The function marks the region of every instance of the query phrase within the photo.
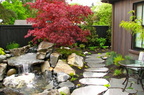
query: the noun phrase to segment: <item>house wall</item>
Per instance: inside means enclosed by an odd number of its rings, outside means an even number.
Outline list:
[[[129,21],[129,17],[132,15],[127,13],[132,10],[133,10],[133,3],[138,2],[143,0],[124,0],[120,1],[122,0],[115,2],[113,4],[113,16],[112,31],[112,50],[120,54],[125,55],[131,54],[138,55],[138,52],[133,52],[133,50],[131,50],[132,38],[131,34],[127,31],[120,27],[119,26],[119,25],[122,20]]]

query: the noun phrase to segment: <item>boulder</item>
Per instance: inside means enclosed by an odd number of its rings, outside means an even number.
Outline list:
[[[1,62],[7,58],[5,55],[0,55],[0,62]]]
[[[60,95],[60,94],[57,89],[53,89],[49,91],[47,95]]]
[[[17,90],[14,90],[10,88],[6,88],[2,91],[5,93],[1,95],[24,95],[25,94],[23,94]],[[0,95],[2,94],[0,92]]]
[[[42,93],[34,94],[32,95],[61,95],[58,91],[57,89],[53,89],[49,91],[48,90],[44,90]]]
[[[63,72],[67,74],[71,74],[71,73],[75,74],[75,70],[72,68],[65,62],[61,60],[58,60],[58,62],[55,68],[54,67],[54,72],[55,72],[59,73],[57,72]]]
[[[49,71],[50,70],[50,66],[49,61],[45,61],[43,65],[41,65],[41,70],[42,72]]]
[[[59,53],[52,53],[50,56],[50,63],[52,67],[55,67],[58,61],[58,59],[60,55]]]
[[[0,81],[3,80],[4,76],[4,75],[6,71],[7,64],[1,63],[0,64]]]
[[[37,52],[38,50],[37,55],[37,59],[44,59],[49,56],[46,55],[48,54],[50,55],[52,53],[53,49],[52,48],[54,44],[46,41],[42,41],[38,46]]]
[[[24,65],[22,64],[26,64],[31,65],[44,63],[44,60],[42,60],[36,59],[36,53],[28,53],[26,54],[14,57],[12,57],[6,60],[8,60],[8,65],[13,66],[19,67]]]
[[[70,77],[68,74],[60,72],[61,73],[57,73],[57,81],[59,82],[63,82],[69,79]]]
[[[37,54],[36,58],[40,60],[46,59],[45,58],[46,56],[46,52],[37,52]]]
[[[65,87],[74,88],[75,87],[74,83],[73,83],[68,80],[68,81],[60,83],[59,86],[60,87]]]
[[[29,50],[30,46],[31,45],[29,45],[19,48],[10,49],[10,51],[14,56],[18,56],[24,54]]]
[[[74,53],[72,53],[72,54],[68,56],[68,64],[69,64],[79,67],[83,67],[84,63],[83,62],[83,57],[79,56]]]
[[[59,93],[64,93],[66,95],[70,95],[70,89],[67,87],[62,87],[58,89]]]
[[[10,69],[7,71],[7,76],[10,76],[17,73],[17,70],[14,68]]]
[[[42,41],[38,46],[37,52],[38,51],[39,52],[43,51],[47,51],[48,49],[52,48],[54,44],[46,41]]]
[[[6,54],[4,55],[8,58],[12,57],[12,55],[10,54]]]
[[[29,73],[29,74],[24,75],[26,74],[24,74],[16,77],[15,75],[12,75],[5,78],[3,82],[4,86],[8,87],[17,88],[22,88],[24,86],[28,86],[30,84],[34,82],[35,75],[33,73]]]

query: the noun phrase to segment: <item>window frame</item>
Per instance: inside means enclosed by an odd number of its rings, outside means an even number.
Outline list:
[[[143,22],[142,27],[144,27],[144,1],[142,1],[140,2],[133,3],[133,11],[134,9],[136,13],[134,14],[136,15],[132,14],[135,16],[136,16],[137,19],[137,5],[142,4],[142,15],[141,16],[143,20],[142,24]],[[136,47],[136,33],[133,37],[132,35],[132,49],[137,50],[144,50],[144,48],[140,47]],[[143,41],[144,41],[144,40],[143,39]]]

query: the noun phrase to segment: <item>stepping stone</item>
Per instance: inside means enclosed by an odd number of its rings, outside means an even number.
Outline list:
[[[83,77],[94,77],[92,78],[99,77],[103,77],[108,73],[103,73],[91,72],[84,72],[83,75]]]
[[[123,92],[122,89],[118,89],[114,88],[113,89],[109,89],[102,95],[129,95],[129,93],[127,92]]]
[[[125,79],[125,78],[118,79],[114,78],[112,78],[111,77],[110,82],[111,87],[115,88],[119,88],[123,89],[125,85],[122,84]],[[129,87],[128,85],[127,87]]]
[[[97,64],[102,63],[105,61],[103,60],[85,60],[85,62],[89,63],[93,63]]]
[[[88,63],[92,63],[99,64],[104,63],[104,60],[90,60],[86,62]]]
[[[143,91],[139,91],[139,93],[138,91],[136,95],[143,95],[144,93]]]
[[[105,67],[101,67],[103,68],[91,68],[85,69],[85,71],[98,72],[108,72],[109,69]]]
[[[98,95],[103,92],[107,90],[109,88],[107,88],[103,86],[84,86],[86,87],[82,87],[74,90],[71,94],[72,95]]]
[[[85,60],[86,62],[91,61],[100,61],[104,62],[104,60],[100,58],[86,58]]]
[[[93,58],[96,58],[106,55],[106,53],[102,53],[100,54],[96,54],[86,55]]]
[[[110,83],[105,79],[101,78],[83,78],[78,81],[83,84],[94,85],[105,85]]]
[[[98,68],[105,67],[105,64],[101,63],[100,64],[94,63],[87,63],[88,66],[92,68]]]

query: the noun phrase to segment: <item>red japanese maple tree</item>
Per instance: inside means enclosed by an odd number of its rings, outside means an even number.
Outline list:
[[[86,17],[92,13],[91,9],[87,6],[77,5],[70,5],[65,2],[65,0],[36,0],[36,2],[32,3],[27,3],[32,9],[36,9],[37,10],[37,14],[35,18],[28,18],[27,21],[33,23],[34,30],[29,30],[26,36],[24,37],[34,36],[33,42],[34,40],[34,42],[38,40],[39,39],[44,40],[48,40],[48,41],[56,44],[57,45],[70,45],[76,42],[77,41],[82,41],[82,42],[86,41],[86,36],[90,35],[90,31],[88,30],[83,30],[77,26],[84,21],[85,17]]]

